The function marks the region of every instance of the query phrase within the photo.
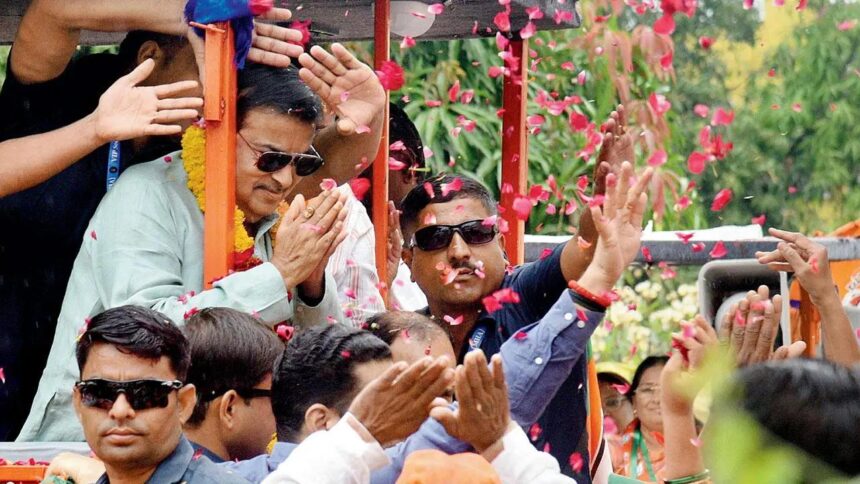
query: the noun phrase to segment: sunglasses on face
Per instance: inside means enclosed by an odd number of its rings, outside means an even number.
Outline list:
[[[255,165],[260,171],[268,173],[274,173],[286,167],[291,164],[296,167],[296,174],[303,177],[311,175],[324,165],[324,161],[312,145],[307,153],[292,153],[273,151],[260,151],[254,148],[241,134],[237,132],[237,136],[244,141],[247,146],[254,152],[257,158]]]
[[[124,394],[131,407],[135,410],[142,410],[154,408],[167,408],[170,393],[185,386],[181,381],[146,380],[116,381],[101,379],[91,379],[76,382],[75,386],[81,394],[81,400],[84,406],[109,410],[118,398],[120,393]]]
[[[447,247],[451,242],[455,233],[459,234],[468,245],[479,245],[488,243],[493,240],[497,232],[496,225],[485,225],[482,220],[474,220],[462,223],[458,225],[434,225],[425,227],[415,232],[413,236],[410,246],[419,248],[424,251],[432,251]]]

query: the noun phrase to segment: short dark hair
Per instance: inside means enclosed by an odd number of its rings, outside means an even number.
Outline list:
[[[353,370],[358,364],[391,359],[390,348],[380,339],[366,331],[338,324],[313,327],[300,332],[289,341],[287,348],[276,364],[276,370],[273,376],[272,395],[273,411],[276,419],[278,438],[283,441],[295,440],[300,433],[306,410],[316,402],[337,410],[342,414],[346,412],[352,400],[359,391]]]
[[[416,178],[419,183],[423,182],[425,175],[425,170],[426,162],[424,154],[424,148],[422,140],[415,125],[402,108],[394,103],[390,103],[389,108],[389,139],[391,143],[400,141],[404,144],[405,151],[408,155],[408,169],[412,170]]]
[[[430,204],[443,203],[459,199],[477,199],[491,216],[497,213],[496,201],[486,187],[476,180],[462,175],[441,174],[431,178],[413,188],[404,198],[402,202],[402,212],[400,216],[401,228],[404,237],[408,240],[417,225],[418,214]],[[452,190],[443,195],[443,185],[454,183],[458,178],[462,183],[461,188],[457,190]],[[427,185],[432,188],[433,196],[428,193]]]
[[[139,30],[129,32],[120,44],[118,52],[118,57],[124,70],[129,72],[137,66],[137,59],[138,53],[143,44],[149,41],[155,41],[165,54],[165,63],[169,64],[188,43],[186,36],[182,35],[175,35]]]
[[[285,345],[275,333],[248,314],[229,308],[204,308],[188,319],[183,330],[190,344],[191,364],[188,374],[187,383],[194,384],[197,390],[197,403],[187,423],[193,427],[202,423],[211,400],[232,389],[238,391],[252,388],[273,372],[275,359],[284,351]]]
[[[645,371],[653,367],[664,366],[668,363],[669,357],[665,355],[653,355],[645,358],[638,366],[634,374],[629,390],[626,395],[631,401],[639,386]]]
[[[264,108],[273,110],[279,114],[292,116],[303,122],[316,123],[320,120],[323,112],[320,98],[298,77],[298,70],[294,67],[281,68],[248,62],[238,73],[237,122],[240,127],[248,113],[252,110],[258,108]]]
[[[742,405],[758,422],[772,434],[797,447],[846,474],[853,476],[860,474],[860,448],[857,444],[857,432],[860,427],[860,375],[857,371],[826,360],[797,358],[783,361],[768,362],[743,368],[736,376],[741,389]]]
[[[97,343],[104,343],[114,346],[121,352],[145,359],[158,360],[162,357],[168,357],[171,368],[175,373],[178,380],[185,381],[190,363],[190,354],[188,341],[179,329],[164,315],[151,309],[136,306],[126,305],[107,310],[93,317],[89,322],[86,329],[77,342],[76,357],[80,372],[85,367],[91,348]]]
[[[373,334],[390,346],[403,331],[407,331],[411,338],[416,338],[421,341],[428,341],[435,335],[447,337],[446,331],[427,317],[417,312],[403,311],[386,311],[372,315],[366,322],[367,329]]]

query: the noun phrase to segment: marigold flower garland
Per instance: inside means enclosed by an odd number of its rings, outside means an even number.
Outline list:
[[[206,142],[205,129],[195,126],[190,126],[185,132],[182,138],[182,156],[184,168],[188,176],[187,185],[196,198],[201,212],[205,212],[205,151]],[[237,206],[234,213],[234,238],[233,271],[243,271],[263,263],[260,259],[254,256],[254,240],[248,233],[244,226],[245,218],[244,214]]]

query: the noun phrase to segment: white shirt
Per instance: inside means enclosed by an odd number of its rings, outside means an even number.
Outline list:
[[[371,472],[389,465],[390,460],[381,446],[352,414],[347,413],[330,430],[314,432],[294,449],[287,459],[279,465],[277,469],[263,480],[261,484],[369,484]]]
[[[375,239],[374,228],[365,208],[354,196],[348,184],[344,184],[337,189],[348,195],[347,207],[348,213],[345,223],[346,237],[329,259],[327,270],[332,274],[337,286],[337,296],[346,319],[355,327],[361,327],[369,316],[386,310],[378,287],[379,281],[375,263]]]
[[[392,285],[390,296],[390,302],[393,310],[413,311],[417,311],[429,306],[425,295],[417,284],[411,280],[411,272],[408,266],[401,260],[398,268],[398,272]]]
[[[497,472],[503,484],[518,484],[522,483],[537,484],[576,484],[575,480],[562,474],[557,460],[549,454],[538,450],[532,445],[524,431],[514,422],[502,439],[503,451],[491,461],[491,465]]]

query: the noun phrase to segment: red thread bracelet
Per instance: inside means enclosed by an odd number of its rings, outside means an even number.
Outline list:
[[[611,304],[611,300],[605,296],[599,296],[594,294],[586,289],[580,285],[574,280],[568,281],[568,287],[579,295],[588,300],[593,302],[598,305],[604,308],[608,308]]]

